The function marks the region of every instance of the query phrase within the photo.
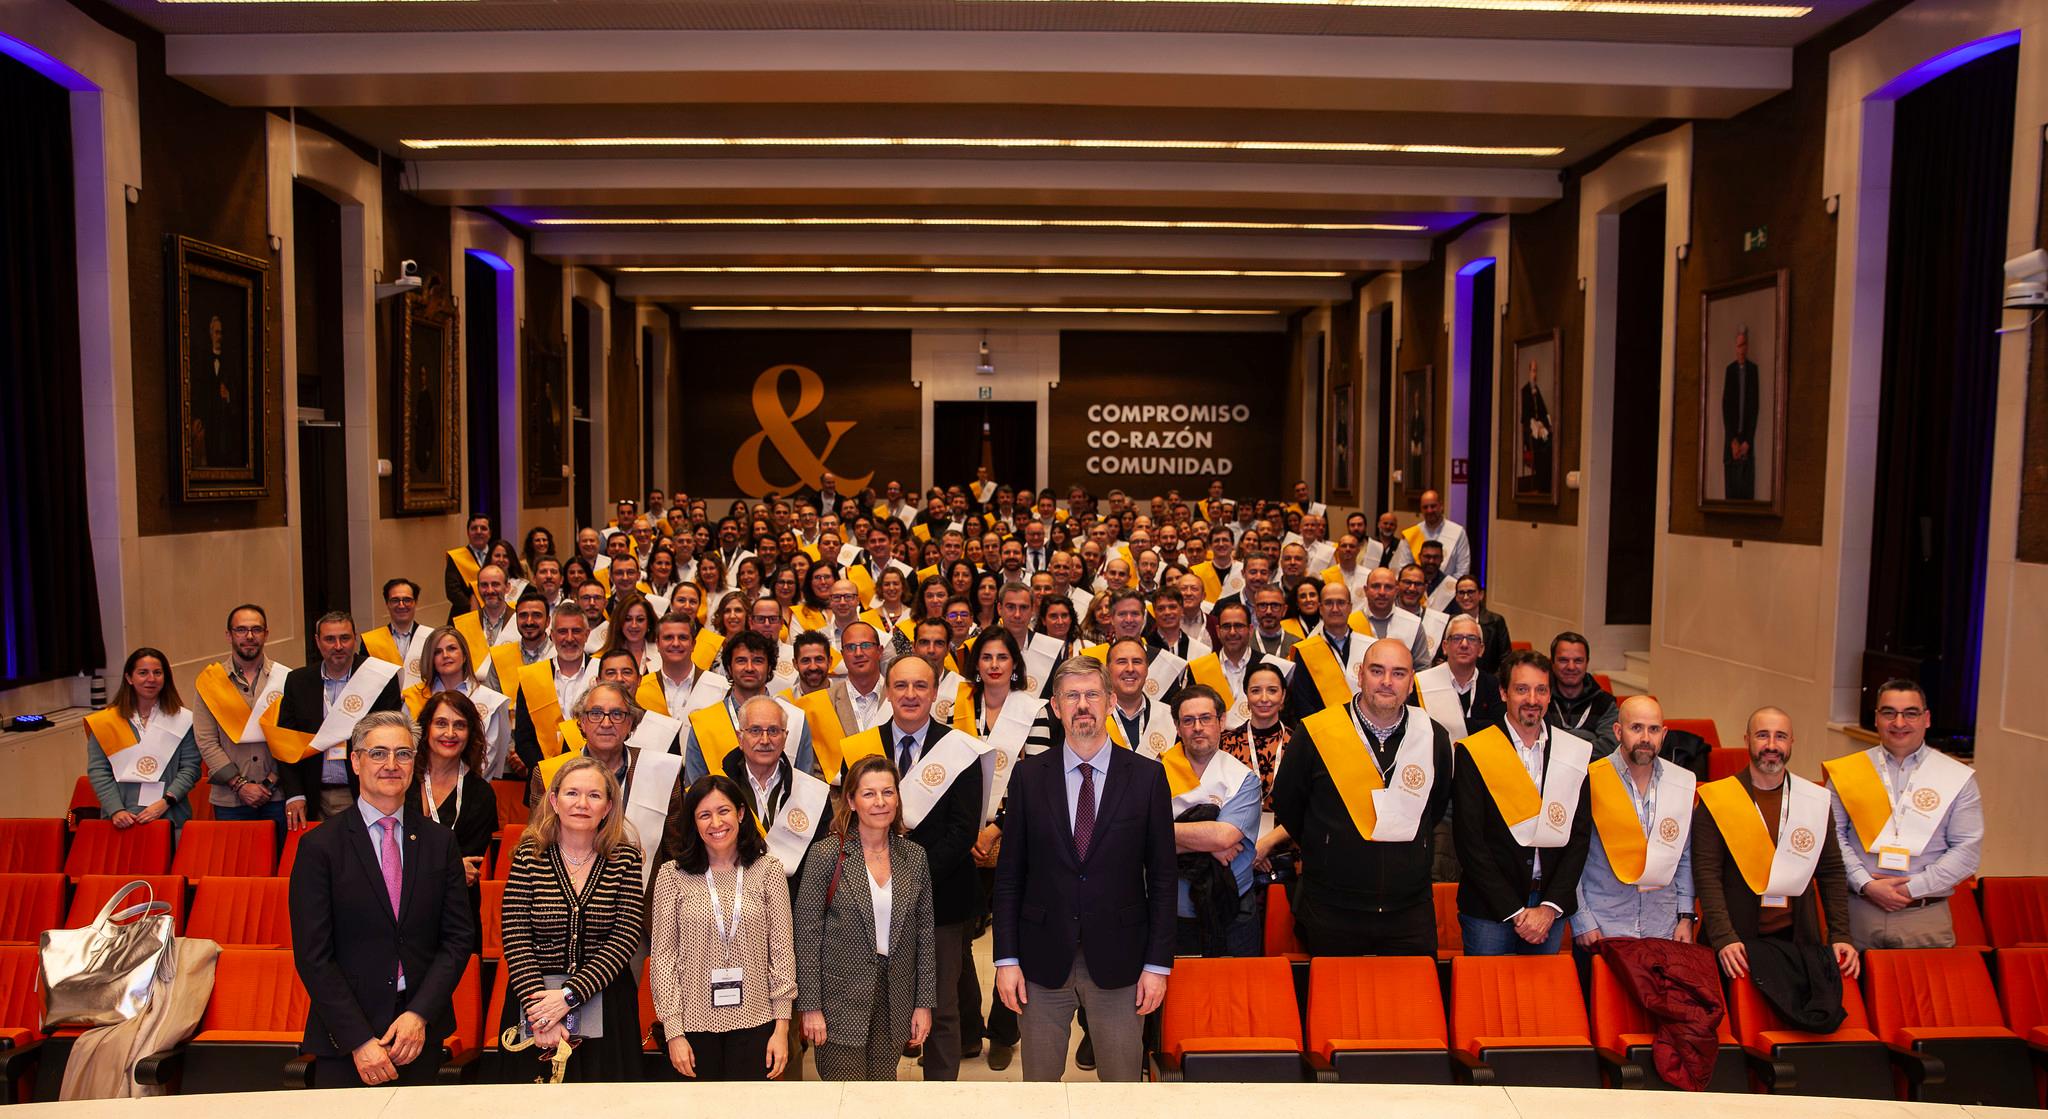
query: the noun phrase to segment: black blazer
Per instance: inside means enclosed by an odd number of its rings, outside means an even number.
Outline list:
[[[381,1036],[399,1012],[410,1011],[426,1019],[430,1054],[456,1027],[451,995],[470,957],[478,948],[478,931],[453,833],[406,809],[404,817],[400,913],[394,918],[371,834],[358,810],[346,811],[303,835],[288,887],[296,969],[311,998],[302,1049],[317,1056],[347,1056],[366,1041]],[[396,991],[396,977],[401,964],[408,984],[402,997]]]
[[[463,776],[461,792],[461,811],[457,814],[453,790],[437,789],[435,793],[445,807],[441,826],[452,831],[460,857],[476,857],[485,855],[500,826],[497,800],[489,781],[472,772]],[[418,781],[407,791],[407,810],[424,814],[422,800],[422,785]],[[424,823],[433,823],[428,817]]]
[[[1539,849],[1521,846],[1507,826],[1466,746],[1461,742],[1455,748],[1453,792],[1454,847],[1462,868],[1457,894],[1459,913],[1500,922],[1524,907],[1531,888],[1534,857]],[[1592,825],[1589,787],[1581,780],[1570,838],[1563,848],[1541,848],[1543,874],[1540,901],[1553,903],[1561,909],[1561,917],[1570,917],[1577,909],[1576,889],[1585,863]],[[1544,760],[1547,767],[1552,737],[1546,739]]]
[[[323,691],[320,664],[317,660],[312,664],[291,670],[285,679],[278,711],[278,725],[284,728],[309,733],[317,732],[322,722]],[[313,753],[295,764],[278,763],[279,787],[285,800],[301,796],[316,803],[321,785],[322,756]],[[403,673],[394,676],[371,706],[371,712],[402,709],[400,686]],[[359,649],[352,663],[352,671],[369,657]],[[358,784],[351,768],[347,773],[352,797]],[[308,819],[314,818],[317,812],[309,807]]]
[[[1288,677],[1285,718],[1296,721],[1321,711],[1326,706],[1320,690],[1298,655],[1291,652],[1287,656],[1295,662],[1296,668]],[[1354,632],[1347,639],[1343,655],[1338,657],[1340,665],[1348,664],[1349,651],[1353,643],[1362,640],[1369,644],[1376,639],[1371,636]],[[1355,675],[1347,672],[1347,676]]]
[[[1177,867],[1170,793],[1161,764],[1113,744],[1097,757],[1107,761],[1093,841],[1085,864],[1077,855],[1065,791],[1064,748],[1021,758],[1010,783],[993,894],[995,959],[1018,959],[1027,979],[1042,986],[1058,986],[1068,980],[1076,954],[1084,954],[1091,981],[1103,988],[1134,985],[1144,965],[1170,967],[1174,956]]]
[[[957,775],[943,796],[908,837],[925,850],[932,892],[934,924],[941,927],[966,921],[977,914],[982,903],[979,875],[972,859],[972,849],[978,837],[983,799],[981,766],[972,765]],[[917,753],[921,757],[953,728],[935,718],[928,721]],[[893,721],[882,725],[883,746],[892,763],[898,758],[897,735]],[[915,774],[901,774],[898,781],[905,783],[915,780]]]
[[[444,558],[444,588],[450,607],[449,620],[474,608],[470,588],[451,555]]]

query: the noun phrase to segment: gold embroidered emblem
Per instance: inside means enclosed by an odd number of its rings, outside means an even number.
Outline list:
[[[145,778],[153,777],[158,770],[160,764],[156,758],[146,756],[139,759],[136,764],[135,769],[138,774]]]
[[[920,771],[919,780],[926,788],[936,789],[945,783],[946,775],[945,769],[941,764],[934,763],[926,766]]]
[[[361,695],[349,695],[342,698],[341,707],[345,713],[352,716],[360,714],[364,710],[365,702]]]
[[[1552,828],[1564,828],[1567,818],[1566,811],[1560,802],[1553,801],[1547,806],[1546,818]]]
[[[1412,792],[1421,789],[1427,781],[1427,776],[1421,766],[1414,764],[1409,764],[1402,769],[1401,780],[1404,787]]]
[[[1790,846],[1795,853],[1802,855],[1809,853],[1814,847],[1816,840],[1813,832],[1807,828],[1801,827],[1795,829],[1790,838]]]
[[[1932,788],[1923,787],[1915,790],[1912,797],[1912,803],[1914,808],[1923,813],[1931,813],[1941,804],[1941,797],[1938,791]]]
[[[791,830],[800,834],[809,832],[811,823],[807,814],[801,808],[791,808],[786,817],[787,825]]]
[[[1668,817],[1661,820],[1658,830],[1659,838],[1667,844],[1676,842],[1680,833],[1680,826],[1674,818]]]
[[[1002,773],[1010,764],[1009,756],[1005,751],[995,750],[994,768],[997,773]]]

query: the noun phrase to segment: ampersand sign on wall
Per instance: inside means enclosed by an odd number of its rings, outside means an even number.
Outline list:
[[[771,367],[757,377],[751,393],[752,409],[762,429],[747,438],[738,448],[732,466],[734,481],[750,497],[779,496],[807,487],[818,490],[829,459],[838,442],[858,421],[826,420],[827,439],[822,452],[813,452],[794,424],[812,413],[824,402],[824,384],[817,373],[804,365],[784,364]],[[763,442],[770,444],[795,476],[795,480],[784,484],[771,483],[762,471]],[[797,376],[798,396],[794,408],[784,411],[778,390],[783,376],[791,371]],[[841,476],[838,480],[838,493],[857,493],[872,480],[873,471],[857,476]]]

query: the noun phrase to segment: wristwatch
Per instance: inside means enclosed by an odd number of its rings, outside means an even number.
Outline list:
[[[565,1005],[571,1012],[580,1006],[581,1000],[574,989],[565,985],[562,989]]]

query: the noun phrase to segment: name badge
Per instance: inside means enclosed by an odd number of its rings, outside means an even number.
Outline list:
[[[1771,908],[1787,908],[1789,904],[1788,898],[1784,895],[1765,895],[1760,898],[1760,906]]]
[[[339,761],[347,761],[348,743],[344,741],[328,748],[324,752],[324,758]]]
[[[1910,853],[1908,849],[1897,846],[1885,846],[1878,849],[1878,865],[1880,869],[1903,872],[1908,872],[1910,868]]]
[[[741,1004],[743,996],[743,968],[722,968],[711,970],[710,975],[711,1001],[713,1007],[735,1007]]]

